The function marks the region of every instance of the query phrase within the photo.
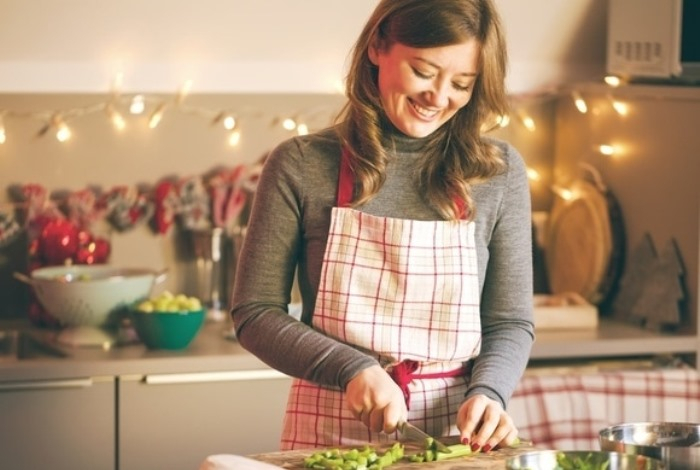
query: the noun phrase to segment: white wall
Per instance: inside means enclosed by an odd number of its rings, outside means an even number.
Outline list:
[[[0,92],[103,92],[111,87],[115,76],[121,72],[124,77],[122,91],[175,92],[188,80],[193,81],[193,92],[235,93],[260,92],[335,92],[342,78],[346,55],[377,0],[197,0],[1,0],[0,5]],[[510,89],[514,92],[531,91],[574,80],[587,80],[600,77],[604,69],[607,0],[496,0],[501,9],[509,39],[511,59]]]

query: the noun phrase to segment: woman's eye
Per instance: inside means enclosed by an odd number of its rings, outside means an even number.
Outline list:
[[[469,91],[470,89],[470,85],[466,85],[455,83],[454,82],[453,86],[456,90],[461,91]]]
[[[426,72],[423,72],[417,69],[413,68],[413,73],[418,77],[424,79],[429,79],[434,77],[434,74]]]

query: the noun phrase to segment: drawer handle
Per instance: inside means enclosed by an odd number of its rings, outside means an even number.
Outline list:
[[[65,389],[84,388],[92,386],[93,382],[92,378],[82,378],[80,379],[47,380],[27,381],[23,381],[0,383],[0,391],[27,390],[50,389]]]
[[[175,374],[164,374],[148,375],[144,377],[143,381],[147,384],[155,385],[164,384],[197,383],[211,382],[234,381],[260,380],[286,378],[290,377],[276,370],[271,369],[269,370],[256,370],[238,371],[216,372],[187,373]]]

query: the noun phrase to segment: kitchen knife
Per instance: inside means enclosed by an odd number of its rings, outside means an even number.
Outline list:
[[[427,438],[432,440],[437,451],[443,453],[450,453],[452,452],[450,448],[417,427],[407,422],[402,422],[398,428],[403,438],[410,441],[419,443],[423,446],[425,446]]]

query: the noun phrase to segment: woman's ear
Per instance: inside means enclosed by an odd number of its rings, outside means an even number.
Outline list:
[[[381,49],[381,45],[379,44],[379,40],[375,37],[370,43],[368,49],[368,58],[375,66],[378,65],[378,57]]]

